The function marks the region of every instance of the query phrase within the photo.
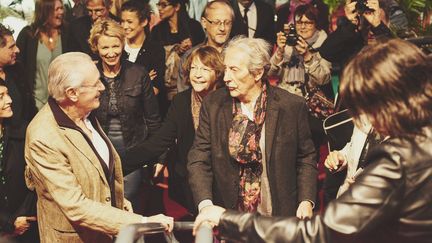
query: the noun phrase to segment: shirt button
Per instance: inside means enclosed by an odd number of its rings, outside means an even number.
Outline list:
[[[111,198],[110,197],[106,197],[105,200],[106,202],[110,202],[111,200]]]

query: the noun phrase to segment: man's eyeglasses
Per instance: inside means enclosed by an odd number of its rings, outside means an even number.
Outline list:
[[[225,21],[216,20],[212,21],[205,17],[203,18],[212,25],[216,26],[220,26],[222,25],[227,26],[231,26],[232,22],[231,20],[223,20]]]
[[[311,27],[313,26],[315,22],[313,21],[297,21],[294,23],[298,26],[302,26],[303,25],[307,27]]]
[[[87,11],[88,15],[92,15],[94,14],[98,16],[103,15],[105,10],[107,9],[103,8],[100,8],[98,9],[87,9]]]
[[[160,3],[156,3],[156,6],[159,8],[166,8],[168,6],[173,5],[170,3],[162,3],[158,2]]]

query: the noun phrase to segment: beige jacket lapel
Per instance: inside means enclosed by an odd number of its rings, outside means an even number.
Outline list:
[[[95,153],[80,132],[76,130],[68,128],[63,128],[63,132],[65,136],[78,151],[93,164],[99,173],[100,176],[103,182],[108,186],[109,186],[108,182],[103,169],[98,158]]]

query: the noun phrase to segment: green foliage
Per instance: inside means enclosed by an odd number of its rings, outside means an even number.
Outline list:
[[[20,5],[22,4],[22,0],[14,0],[7,6],[1,6],[0,4],[0,21],[9,16],[20,17],[24,18],[24,13],[19,11],[14,8],[15,5]]]
[[[329,8],[329,12],[332,13],[340,4],[345,2],[345,0],[323,0],[323,1]]]
[[[409,28],[418,35],[432,35],[432,29],[431,25],[427,26],[423,28],[421,23],[422,19],[420,19],[428,13],[432,11],[432,0],[394,0],[398,2],[401,8],[405,13],[407,17],[408,21]],[[322,1],[329,6],[330,13],[340,5],[340,4],[345,2],[345,0],[324,0]]]
[[[21,17],[21,14],[20,13],[16,11],[11,8],[5,7],[0,6],[0,20],[2,20],[7,17],[10,16]]]
[[[432,34],[431,31],[431,27],[429,26],[425,28],[422,27],[421,21],[421,17],[426,15],[426,14],[432,10],[432,1],[426,0],[398,0],[400,6],[404,11],[407,17],[409,26],[411,30],[412,30],[419,35],[430,34]]]

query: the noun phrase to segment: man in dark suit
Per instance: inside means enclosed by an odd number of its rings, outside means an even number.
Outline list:
[[[89,45],[88,41],[90,33],[91,28],[94,22],[100,19],[107,18],[111,18],[118,21],[118,18],[111,14],[110,14],[109,10],[111,5],[111,0],[84,0],[85,5],[86,9],[88,15],[83,16],[74,20],[70,25],[70,35],[69,39],[68,44],[69,51],[76,51],[83,52],[90,55],[92,59],[96,59],[97,55],[92,52]]]
[[[231,37],[238,35],[244,35],[248,37],[261,38],[273,44],[275,40],[275,29],[274,14],[274,10],[271,6],[264,2],[257,0],[230,0],[234,11],[235,17],[233,24],[231,33]]]
[[[248,38],[235,38],[227,44],[224,54],[225,73],[224,80],[227,88],[217,90],[204,99],[201,109],[199,126],[196,132],[194,143],[188,155],[188,165],[189,181],[195,202],[200,212],[205,211],[207,206],[215,204],[228,208],[251,212],[257,211],[264,215],[284,216],[295,215],[300,218],[311,217],[316,190],[316,181],[317,175],[315,151],[307,120],[307,109],[304,100],[280,89],[271,86],[265,81],[269,65],[269,51],[271,46],[262,39]]]

